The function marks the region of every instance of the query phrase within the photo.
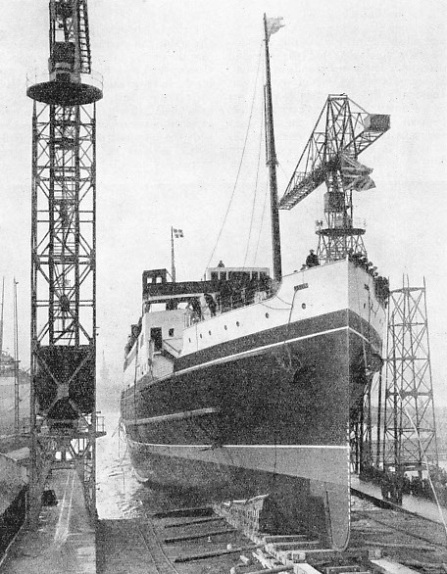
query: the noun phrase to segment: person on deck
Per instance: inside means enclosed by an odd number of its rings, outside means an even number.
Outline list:
[[[313,252],[315,251],[311,249],[309,254],[306,259],[306,264],[309,268],[314,266],[318,266],[319,264],[318,256]]]
[[[212,295],[205,293],[204,296],[206,303],[208,306],[211,315],[213,318],[216,314],[216,310],[217,306],[215,301]]]

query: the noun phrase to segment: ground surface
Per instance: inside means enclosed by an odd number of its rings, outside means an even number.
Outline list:
[[[83,487],[75,470],[62,470],[54,472],[49,487],[54,489],[58,501],[58,505],[42,507],[37,530],[29,530],[23,527],[10,549],[2,566],[2,574],[93,574],[96,568],[95,531],[91,526],[89,517],[84,502]]]

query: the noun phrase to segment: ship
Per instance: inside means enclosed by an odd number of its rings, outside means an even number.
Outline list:
[[[29,425],[30,393],[30,377],[28,372],[18,367],[17,363],[11,355],[6,351],[1,351],[0,364],[0,435],[4,441],[8,436],[12,436],[16,433],[24,433]],[[19,428],[14,428],[18,425]]]
[[[1,350],[0,355],[0,498],[0,523],[2,527],[0,534],[0,559],[16,533],[22,525],[25,519],[28,476],[26,467],[28,462],[29,451],[29,428],[30,394],[30,377],[28,372],[19,367],[19,362],[12,357],[7,351]]]
[[[142,314],[132,327],[125,350],[121,415],[133,467],[140,480],[190,494],[191,500],[217,502],[225,500],[263,501],[253,506],[259,530],[287,534],[311,532],[328,547],[343,549],[348,545],[350,529],[350,443],[366,392],[382,363],[382,338],[388,294],[388,282],[367,259],[362,237],[364,230],[353,223],[351,198],[353,190],[371,187],[370,169],[358,163],[357,156],[389,128],[389,116],[351,111],[352,104],[345,94],[328,97],[324,122],[329,126],[330,112],[336,111],[331,129],[333,149],[328,148],[329,137],[316,128],[282,199],[278,201],[270,71],[269,43],[271,34],[280,28],[281,21],[264,17],[266,76],[265,97],[267,148],[271,202],[273,273],[266,267],[230,267],[220,263],[207,269],[202,281],[178,281],[164,269],[145,270],[142,275]],[[288,274],[282,274],[278,209],[294,206],[325,181],[328,188],[325,198],[326,227],[319,221],[317,253],[311,253],[303,267]],[[302,160],[311,168],[301,170]]]

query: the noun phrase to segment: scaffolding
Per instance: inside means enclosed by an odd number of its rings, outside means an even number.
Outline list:
[[[438,461],[432,379],[430,358],[425,277],[422,287],[410,287],[408,277],[403,277],[403,287],[391,292],[389,301],[385,372],[384,410],[383,414],[384,426],[382,449],[382,468],[402,475],[407,471],[417,471],[419,475],[431,465],[437,465]]]

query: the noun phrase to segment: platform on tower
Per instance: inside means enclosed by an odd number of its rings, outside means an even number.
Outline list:
[[[52,476],[48,480],[47,489],[55,492],[57,504],[48,496],[48,502],[54,502],[41,508],[37,530],[29,530],[25,525],[18,534],[8,551],[2,567],[2,573],[7,574],[50,574],[63,572],[67,574],[87,574],[96,572],[96,542],[95,525],[90,517],[84,501],[83,485],[75,469],[65,469],[52,472]]]
[[[50,78],[48,73],[36,73],[32,74],[27,77],[27,95],[31,98],[41,103],[65,106],[84,105],[90,104],[100,100],[103,96],[103,79],[100,73],[95,72],[91,74],[80,74],[79,81],[73,81],[68,76],[65,81]]]

